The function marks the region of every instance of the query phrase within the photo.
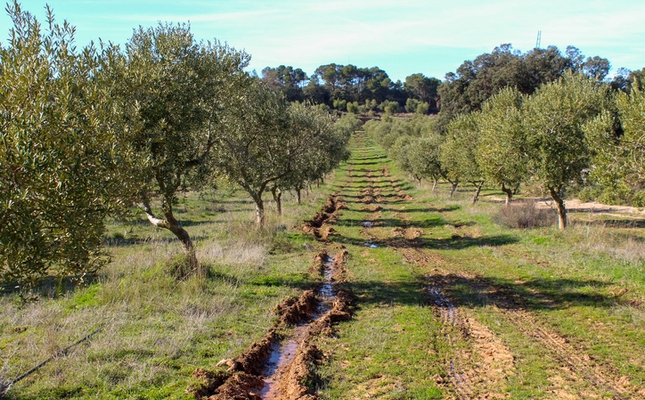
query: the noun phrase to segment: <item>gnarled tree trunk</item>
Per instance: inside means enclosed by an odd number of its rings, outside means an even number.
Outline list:
[[[179,276],[184,277],[195,271],[201,275],[201,271],[196,256],[194,245],[188,233],[179,223],[173,214],[172,205],[166,201],[163,206],[163,212],[165,219],[156,218],[153,212],[148,201],[144,200],[142,207],[150,223],[155,226],[169,230],[179,239],[183,246],[187,257],[187,270],[178,272]]]
[[[459,183],[458,179],[456,179],[453,181],[449,179],[447,180],[451,183],[451,188],[450,192],[449,197],[452,198],[457,188]]]
[[[549,187],[548,189],[552,198],[556,204],[558,213],[559,221],[559,229],[563,230],[567,227],[568,223],[567,218],[567,211],[565,206],[564,199],[560,195],[560,190],[556,190],[556,188]]]
[[[264,226],[265,219],[265,215],[264,204],[261,195],[260,196],[256,196],[254,197],[254,201],[256,205],[256,223],[259,229],[260,228]]]
[[[473,204],[475,204],[478,200],[481,189],[484,183],[484,181],[479,181],[481,182],[471,182],[475,185],[476,189],[476,190],[473,196],[472,203]]]
[[[281,216],[282,214],[282,208],[281,199],[282,193],[280,189],[276,186],[271,187],[271,192],[274,200],[276,204],[277,214]]]
[[[514,192],[512,189],[506,187],[504,183],[502,183],[501,188],[502,191],[506,194],[505,205],[508,206],[510,205]]]

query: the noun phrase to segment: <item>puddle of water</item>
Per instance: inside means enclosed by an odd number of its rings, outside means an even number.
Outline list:
[[[456,306],[443,296],[438,288],[431,288],[427,289],[432,296],[434,302],[438,307],[443,321],[452,325],[457,325],[457,310]]]
[[[318,306],[316,315],[314,316],[314,320],[320,317],[330,309],[333,302],[333,298],[335,297],[335,292],[333,288],[332,278],[333,272],[333,258],[329,257],[325,263],[325,268],[324,273],[325,281],[322,285],[319,292],[322,300]]]
[[[261,397],[264,399],[279,399],[280,397],[277,387],[278,383],[276,372],[278,368],[289,363],[294,358],[299,345],[298,334],[304,332],[305,325],[296,328],[296,333],[285,343],[277,343],[273,348],[266,366],[264,383],[264,387],[260,392]]]
[[[372,248],[376,248],[379,246],[371,241],[369,241],[362,244],[366,247]]]
[[[319,294],[322,299],[317,308],[310,322],[306,324],[299,325],[295,328],[294,333],[286,342],[276,344],[273,348],[266,366],[264,374],[264,386],[260,393],[262,399],[280,399],[281,395],[278,391],[278,377],[276,373],[278,369],[286,365],[293,360],[300,344],[301,343],[309,325],[320,318],[331,309],[336,294],[333,287],[333,283],[331,279],[333,274],[333,258],[328,257],[325,263],[325,267],[324,274],[325,280],[320,289]]]
[[[369,221],[364,221],[363,223],[362,221],[362,226],[366,228],[370,228],[373,227],[373,222]]]

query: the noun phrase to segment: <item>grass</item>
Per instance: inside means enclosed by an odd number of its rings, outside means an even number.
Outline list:
[[[190,382],[193,370],[198,367],[211,367],[223,358],[235,356],[264,334],[275,318],[271,310],[283,297],[296,294],[313,283],[306,273],[314,252],[306,250],[303,244],[315,245],[312,239],[286,230],[284,226],[293,226],[312,213],[316,205],[324,200],[320,192],[310,193],[308,205],[296,206],[293,199],[287,198],[284,217],[272,216],[267,230],[259,231],[253,225],[253,211],[248,200],[240,192],[188,194],[178,202],[177,215],[196,242],[199,261],[209,266],[209,277],[203,281],[194,277],[184,281],[176,281],[168,271],[168,261],[181,252],[180,244],[167,232],[150,226],[136,214],[126,221],[115,221],[110,224],[105,240],[113,260],[100,275],[86,285],[66,287],[62,290],[44,290],[40,301],[20,305],[16,295],[9,293],[1,297],[0,327],[1,375],[5,380],[13,378],[100,326],[101,332],[66,356],[57,358],[29,377],[15,385],[9,393],[9,398],[187,398],[184,391]]]
[[[292,197],[285,195],[285,216],[270,215],[268,229],[257,231],[253,225],[253,205],[243,194],[228,188],[184,195],[176,206],[177,215],[196,242],[199,261],[208,266],[208,278],[178,281],[169,274],[168,261],[181,252],[180,245],[167,231],[153,228],[138,213],[123,221],[111,221],[104,241],[113,259],[100,275],[81,284],[51,280],[44,285],[39,302],[20,303],[15,293],[0,295],[0,378],[11,379],[97,328],[102,330],[65,356],[57,358],[11,389],[7,398],[188,399],[184,391],[193,380],[191,373],[198,367],[211,368],[220,360],[238,355],[263,334],[275,319],[271,309],[285,296],[296,295],[320,280],[307,274],[313,255],[324,246],[294,228],[319,209],[328,194],[337,190],[347,204],[326,247],[333,252],[343,247],[349,251],[347,284],[359,298],[353,320],[339,324],[333,337],[315,339],[326,357],[310,386],[324,399],[432,399],[456,396],[457,390],[450,382],[452,362],[458,362],[461,370],[485,377],[483,381],[472,380],[473,397],[494,392],[512,399],[589,398],[613,398],[611,390],[594,384],[587,374],[595,367],[609,380],[624,382],[632,398],[645,395],[636,390],[645,386],[645,231],[642,217],[571,212],[572,226],[562,233],[555,226],[512,230],[495,222],[502,205],[494,199],[502,195],[493,189],[484,190],[479,203],[470,205],[471,188],[460,188],[453,199],[447,198],[448,185],[442,183],[434,193],[428,184],[414,185],[370,138],[360,133],[353,138],[353,158],[336,171],[332,178],[298,207]],[[468,326],[446,326],[428,294],[429,283],[442,277],[442,290],[458,308],[462,319],[485,327],[512,356],[512,365],[494,385],[485,382],[492,370],[486,370],[486,354]],[[404,255],[412,248],[428,260],[414,264]],[[540,339],[542,331],[563,342],[559,347]],[[568,350],[588,361],[572,364]],[[416,230],[414,241],[402,239],[406,230]],[[375,199],[370,205],[362,202],[368,194]]]

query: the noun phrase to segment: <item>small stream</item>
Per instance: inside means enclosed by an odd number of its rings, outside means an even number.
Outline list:
[[[320,288],[318,294],[321,300],[318,305],[316,310],[311,319],[308,323],[299,324],[295,327],[293,335],[284,341],[275,345],[271,353],[264,372],[264,386],[260,393],[262,399],[280,399],[280,394],[278,391],[278,378],[277,371],[290,363],[295,356],[300,344],[304,339],[310,324],[316,321],[331,309],[334,300],[336,295],[333,285],[332,279],[334,258],[328,257],[325,263],[324,275],[325,281]]]

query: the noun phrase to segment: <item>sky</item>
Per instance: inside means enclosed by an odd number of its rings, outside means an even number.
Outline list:
[[[22,0],[20,5],[45,24],[45,3],[53,9],[57,22],[67,21],[76,27],[76,42],[79,47],[100,39],[118,44],[125,44],[137,26],[152,27],[160,22],[189,23],[194,36],[200,40],[218,40],[251,55],[249,70],[260,72],[266,66],[290,65],[311,74],[318,66],[331,63],[382,68],[395,82],[417,72],[443,80],[446,73],[453,72],[463,63],[506,43],[512,44],[514,49],[525,52],[536,47],[538,31],[541,31],[541,49],[555,44],[563,53],[568,45],[577,46],[585,56],[599,56],[609,59],[612,66],[611,75],[621,67],[634,70],[645,68],[645,0],[330,0],[326,1],[278,0]],[[6,44],[12,23],[6,12],[0,18],[0,43]]]

